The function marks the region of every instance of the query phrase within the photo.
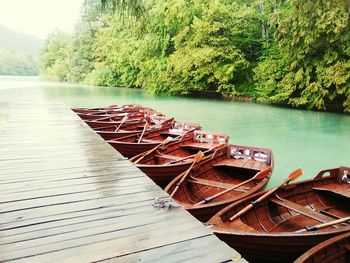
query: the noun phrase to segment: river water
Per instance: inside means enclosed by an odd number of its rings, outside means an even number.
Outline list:
[[[294,170],[299,167],[303,168],[304,173],[298,180],[314,177],[320,170],[342,166],[350,166],[350,116],[343,114],[305,111],[251,103],[224,101],[220,100],[149,95],[140,90],[117,88],[88,86],[42,82],[36,77],[0,77],[0,101],[18,101],[23,100],[38,101],[49,100],[62,101],[70,107],[100,107],[112,104],[123,104],[136,103],[156,109],[170,117],[174,117],[178,120],[189,121],[200,123],[203,130],[214,131],[226,133],[230,136],[230,143],[235,144],[272,148],[274,154],[275,168],[273,175],[268,187],[274,186],[281,182]]]

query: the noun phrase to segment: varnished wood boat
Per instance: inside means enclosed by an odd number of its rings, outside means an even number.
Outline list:
[[[152,124],[147,128],[147,131],[155,131],[161,128],[167,128],[171,129],[176,122],[173,121],[173,118],[168,119],[164,116],[153,116],[152,118],[146,117],[145,121],[135,122],[125,122],[120,125],[120,121],[118,125],[114,124],[110,124],[106,126],[99,127],[94,129],[95,132],[100,135],[103,139],[108,140],[112,140],[131,135],[140,135],[144,128],[146,121]]]
[[[185,129],[177,129],[166,127],[161,128],[157,130],[146,130],[144,134],[140,134],[127,136],[111,140],[106,140],[109,144],[124,156],[130,158],[134,156],[144,152],[152,149],[164,141],[166,138],[171,137],[178,140],[182,140],[181,136],[185,133],[192,130],[192,131],[196,129],[200,129],[200,125],[192,123],[191,125],[187,125]]]
[[[340,263],[350,263],[350,231],[325,241],[313,247],[302,255],[298,259],[293,262],[295,263],[335,263],[333,262]]]
[[[105,120],[97,121],[96,120],[92,121],[85,121],[85,122],[89,127],[93,129],[106,127],[109,126],[116,126],[118,127],[121,123],[126,124],[130,124],[143,123],[147,122],[150,124],[158,125],[162,125],[165,122],[172,122],[174,118],[169,118],[165,116],[161,115],[151,115],[147,116],[136,116],[135,118],[127,119],[126,121],[120,120],[113,121],[109,120]]]
[[[118,127],[121,124],[125,125],[132,124],[144,125],[146,121],[144,118],[137,118],[139,119],[127,120],[124,122],[121,121],[123,120],[113,121],[85,121],[85,122],[89,127],[93,129],[106,127],[109,126],[114,126]]]
[[[305,231],[306,226],[310,230],[316,227],[310,227],[326,222],[332,222],[337,219],[350,216],[349,202],[350,198],[350,179],[346,177],[350,170],[347,166],[338,168],[322,171],[312,180],[307,180],[282,187],[273,194],[262,201],[255,204],[252,209],[231,221],[232,216],[263,194],[261,193],[248,197],[243,200],[230,205],[220,211],[207,222],[213,225],[212,229],[217,236],[239,252],[249,261],[256,262],[291,262],[314,245],[340,234],[350,230],[350,223],[338,224],[313,231]]]
[[[105,140],[110,140],[131,135],[141,134],[143,130],[145,123],[142,123],[139,122],[135,123],[123,123],[119,129],[119,125],[111,125],[94,129],[94,131],[98,134]],[[153,126],[149,127],[152,128]]]
[[[204,221],[208,220],[210,217],[228,204],[246,197],[261,189],[268,182],[273,166],[273,159],[272,150],[247,146],[230,145],[218,151],[209,159],[201,162],[193,168],[184,182],[173,196],[173,198],[199,220]],[[222,193],[226,190],[236,186],[255,176],[259,172],[263,178],[250,181],[235,189],[217,197],[209,202],[198,205],[199,202],[202,202],[216,194]],[[182,178],[183,174],[179,174],[165,189],[167,193],[171,194]]]
[[[129,160],[134,161],[141,160],[135,164],[138,168],[148,175],[153,181],[163,188],[172,180],[181,173],[189,168],[193,160],[194,155],[200,150],[204,151],[205,155],[209,158],[214,152],[216,148],[220,145],[224,146],[228,144],[229,137],[225,134],[201,131],[195,131],[192,133],[186,134],[184,138],[180,141],[171,142],[167,144],[150,154],[145,156],[143,153],[135,156]]]
[[[127,104],[129,105],[124,105],[119,107],[116,105],[112,105],[108,107],[96,108],[75,108],[71,109],[76,113],[83,114],[103,114],[101,113],[109,114],[118,113],[129,112],[133,112],[143,110],[148,110],[153,111],[153,109],[148,107],[145,107],[141,105],[137,104]]]
[[[350,232],[342,234],[325,241],[313,247],[295,260],[294,263],[314,263],[318,262],[327,263],[350,263]]]
[[[97,114],[81,114],[79,113],[77,114],[82,120],[87,121],[115,121],[122,120],[127,115],[129,120],[136,119],[144,118],[150,116],[151,114],[160,115],[162,114],[156,112],[142,111],[135,111],[137,112],[127,113],[128,112],[123,113],[119,113],[113,114],[109,113]]]

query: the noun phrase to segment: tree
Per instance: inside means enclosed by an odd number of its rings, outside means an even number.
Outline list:
[[[345,110],[350,112],[350,50],[349,46],[350,40],[350,28],[347,2],[342,0],[329,1],[323,0],[293,0],[291,5],[281,10],[271,20],[276,27],[276,44],[272,46],[265,57],[256,69],[257,88],[259,100],[276,103],[286,103],[311,109],[325,109],[332,103],[342,103]]]

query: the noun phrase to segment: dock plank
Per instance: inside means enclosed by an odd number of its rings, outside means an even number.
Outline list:
[[[64,257],[64,262],[91,262],[95,261],[116,262],[220,262],[235,259],[239,262],[245,262],[238,253],[216,238],[211,231],[193,218],[188,212],[181,208],[165,210],[152,207],[154,198],[168,196],[164,192],[139,170],[98,136],[66,106],[58,102],[36,102],[0,102],[0,262],[61,262]]]

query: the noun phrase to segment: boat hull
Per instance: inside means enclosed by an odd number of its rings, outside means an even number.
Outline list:
[[[120,153],[125,157],[130,158],[136,155],[152,149],[161,143],[162,142],[148,143],[133,143],[114,141],[108,141],[109,144]]]
[[[155,182],[158,185],[163,188],[165,188],[171,181],[172,180],[181,173],[188,169],[191,165],[191,162],[188,162],[184,163],[169,165],[148,165],[136,164],[136,166]]]
[[[111,140],[120,138],[125,136],[141,134],[142,132],[142,130],[138,130],[134,131],[122,131],[118,132],[108,131],[96,131],[96,133],[100,135],[104,140]]]
[[[327,240],[313,247],[297,259],[296,259],[295,263],[317,263],[330,262],[345,263],[350,262],[350,255],[349,251],[350,247],[350,232],[345,233],[335,237]]]
[[[250,262],[292,262],[303,253],[316,245],[339,234],[339,233],[327,233],[319,235],[297,236],[278,235],[265,237],[265,236],[246,235],[245,233],[237,234],[233,236],[228,234],[220,233],[214,233],[217,237],[236,250],[241,254]]]
[[[312,180],[307,180],[282,186],[273,193],[260,199],[266,192],[260,192],[227,206],[212,217],[208,222],[212,227],[212,231],[222,240],[242,254],[248,261],[259,262],[291,262],[315,245],[350,230],[350,224],[337,224],[336,220],[345,219],[350,216],[350,210],[348,206],[350,195],[350,185],[342,179],[350,170],[347,166],[322,171]],[[234,217],[247,207],[251,207],[237,217]],[[319,227],[321,223],[325,223],[323,227]]]

